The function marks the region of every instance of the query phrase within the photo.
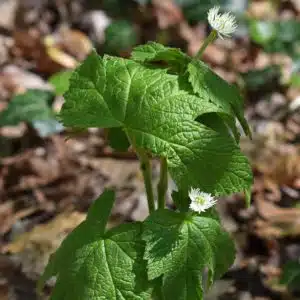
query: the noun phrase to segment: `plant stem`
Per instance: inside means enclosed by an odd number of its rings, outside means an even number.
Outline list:
[[[144,183],[147,197],[149,212],[150,213],[154,211],[155,209],[154,197],[153,192],[152,184],[152,180],[151,163],[149,158],[146,152],[142,149],[137,149],[138,148],[135,149],[140,161],[140,167],[143,174],[144,179]]]
[[[158,195],[158,207],[159,209],[163,209],[165,208],[166,198],[166,194],[168,186],[168,173],[167,162],[166,158],[162,157],[160,160],[160,177],[159,182],[157,187]]]
[[[137,147],[134,138],[133,140],[126,129],[124,129],[129,141],[134,149],[135,150],[140,162],[140,168],[142,172],[144,180],[144,184],[147,197],[149,213],[153,212],[155,209],[154,197],[153,193],[152,182],[152,177],[151,162],[145,150]]]
[[[195,58],[200,59],[201,59],[202,56],[204,52],[208,45],[214,41],[217,37],[217,32],[216,30],[212,30],[210,34],[204,41],[201,47],[197,53],[195,57]]]

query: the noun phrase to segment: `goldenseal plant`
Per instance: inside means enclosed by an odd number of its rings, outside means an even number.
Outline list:
[[[60,113],[60,119],[66,127],[83,128],[96,127],[108,129],[114,146],[126,150],[130,144],[139,159],[149,206],[149,216],[143,221],[126,224],[107,230],[106,225],[114,203],[115,193],[108,189],[92,204],[84,222],[74,229],[51,257],[39,284],[40,291],[48,279],[56,275],[56,283],[51,296],[51,300],[201,300],[209,287],[228,270],[234,261],[235,249],[232,239],[223,229],[214,206],[220,196],[244,191],[249,202],[252,174],[248,160],[239,149],[240,125],[246,135],[251,134],[244,116],[242,99],[237,89],[216,75],[200,58],[207,45],[217,37],[230,35],[236,27],[233,17],[228,14],[220,15],[218,8],[213,8],[208,15],[213,30],[195,57],[191,57],[176,49],[152,42],[134,48],[130,59],[108,56],[100,57],[94,52],[73,72],[69,89],[64,96],[65,102]],[[175,181],[177,190],[171,194],[176,210],[166,209],[166,194],[168,187],[168,175]],[[160,179],[155,193],[152,179],[152,163],[154,159],[160,161]]]

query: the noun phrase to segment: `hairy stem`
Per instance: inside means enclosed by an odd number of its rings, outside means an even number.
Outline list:
[[[195,58],[200,59],[201,59],[202,56],[204,52],[208,45],[214,41],[217,37],[217,32],[216,30],[212,30],[210,34],[204,41],[201,47],[197,53],[195,57]]]
[[[159,182],[157,187],[158,195],[158,207],[159,209],[163,209],[165,208],[166,200],[166,194],[168,186],[168,173],[167,162],[166,158],[162,157],[160,160],[160,177]]]

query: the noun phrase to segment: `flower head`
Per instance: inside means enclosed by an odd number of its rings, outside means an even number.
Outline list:
[[[237,25],[236,22],[235,17],[228,12],[223,14],[219,13],[220,7],[216,6],[212,8],[211,8],[208,13],[208,20],[210,25],[213,29],[217,31],[219,37],[223,39],[223,36],[228,37],[237,29]]]
[[[201,192],[197,187],[196,189],[192,188],[191,189],[189,193],[189,196],[191,200],[190,207],[190,209],[199,213],[202,212],[216,204],[217,200],[210,194],[209,193]]]

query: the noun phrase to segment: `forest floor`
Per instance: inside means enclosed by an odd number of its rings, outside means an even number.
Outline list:
[[[72,70],[86,57],[94,46],[98,52],[128,57],[134,46],[152,40],[182,49],[192,56],[196,53],[209,30],[205,14],[215,1],[161,1],[107,0],[100,1],[68,0],[1,0],[0,5],[0,264],[0,300],[46,299],[53,283],[49,283],[44,296],[36,294],[35,287],[51,253],[56,249],[64,237],[85,218],[87,209],[94,199],[108,186],[117,190],[117,200],[110,223],[110,227],[125,221],[143,220],[148,212],[142,176],[134,153],[114,150],[108,141],[106,131],[93,128],[83,133],[64,128],[53,119],[48,122],[38,122],[38,116],[32,114],[31,107],[38,114],[47,113],[48,108],[58,112],[63,102],[57,74],[64,70]],[[205,299],[238,300],[300,299],[299,292],[279,283],[283,268],[288,261],[299,261],[300,255],[300,7],[299,0],[281,1],[238,1],[223,1],[238,17],[239,29],[232,39],[218,40],[208,48],[203,57],[204,61],[226,80],[239,86],[244,96],[246,116],[253,131],[253,139],[241,138],[241,149],[250,159],[255,177],[252,192],[252,205],[246,209],[243,195],[239,194],[219,200],[218,207],[223,225],[235,239],[238,252],[234,266],[215,285]],[[17,95],[23,97],[23,106],[10,106],[10,116],[4,120],[4,113]],[[154,161],[154,182],[159,174],[159,165]],[[39,107],[43,97],[48,106]]]

